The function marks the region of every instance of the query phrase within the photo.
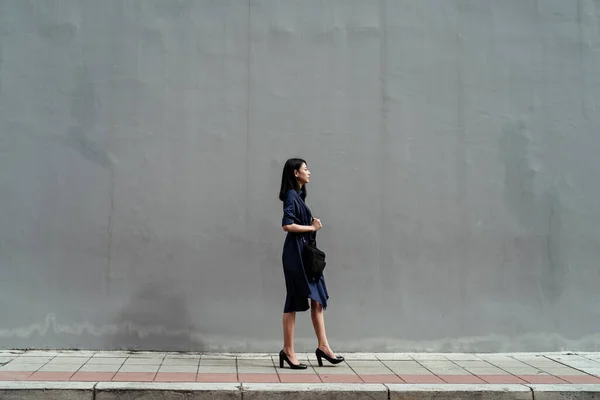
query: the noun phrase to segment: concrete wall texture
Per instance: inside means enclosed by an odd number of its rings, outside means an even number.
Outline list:
[[[330,342],[336,351],[490,351],[599,350],[600,344],[600,3],[596,0],[113,0],[0,0],[0,347],[230,351],[279,351],[281,344],[281,314],[286,294],[280,257],[285,233],[281,229],[282,205],[277,198],[283,162],[294,155],[306,158],[313,175],[307,203],[325,225],[318,238],[329,259],[326,277],[331,297],[326,317]],[[316,343],[308,313],[297,315],[297,350],[313,351]]]

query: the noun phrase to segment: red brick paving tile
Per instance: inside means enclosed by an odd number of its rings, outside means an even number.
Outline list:
[[[361,374],[360,377],[365,383],[377,383],[386,384],[403,383],[405,382],[396,375],[392,374]]]
[[[498,384],[522,383],[526,383],[525,381],[515,376],[506,374],[504,375],[477,375],[487,383]]]
[[[0,371],[0,381],[15,381],[26,380],[26,378],[30,376],[33,372],[27,372],[13,371],[15,372],[9,371]]]
[[[485,384],[486,382],[476,376],[472,375],[438,375],[442,380],[448,383],[453,384],[474,384],[476,383],[481,384]]]
[[[30,375],[27,379],[29,381],[68,381],[70,377],[74,375],[74,372],[58,372],[42,371],[38,371]]]
[[[600,384],[600,378],[595,376],[587,375],[559,375],[558,377],[570,383],[575,384]]]
[[[238,378],[236,373],[201,373],[197,375],[196,380],[198,382],[216,382],[220,383],[227,382],[238,382]]]
[[[319,374],[319,376],[324,383],[364,383],[359,376],[354,374]]]
[[[318,375],[302,374],[280,374],[279,377],[281,382],[286,383],[322,383]]]
[[[419,384],[426,383],[424,384],[446,383],[442,379],[435,375],[427,375],[423,374],[419,375],[406,375],[400,374],[399,377],[407,383],[412,383]]]
[[[153,381],[154,377],[155,377],[156,373],[141,372],[117,372],[111,381],[118,382],[149,382]]]
[[[77,372],[68,380],[72,381],[89,382],[110,382],[115,374],[114,372]]]
[[[249,382],[260,383],[276,383],[280,382],[277,374],[265,373],[239,373],[238,378],[239,382],[246,382],[251,383]]]
[[[171,372],[173,373],[167,372],[159,372],[154,379],[155,382],[196,382],[196,373],[187,373]]]
[[[529,383],[534,384],[563,384],[568,382],[561,379],[555,376],[551,375],[545,375],[541,374],[539,375],[519,375],[519,377]]]

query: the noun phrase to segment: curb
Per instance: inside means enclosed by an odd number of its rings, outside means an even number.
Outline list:
[[[271,384],[249,383],[242,386],[242,392],[243,400],[257,400],[261,399],[274,400],[280,400],[289,399],[292,395],[294,399],[309,400],[317,399],[346,400],[364,399],[379,400],[389,400],[389,390],[384,384],[335,384],[331,383],[309,384],[289,384],[275,383]]]
[[[7,381],[5,382],[0,382],[0,400],[26,400],[33,399],[56,400],[94,400],[94,386],[97,384],[93,382],[41,382]]]
[[[503,400],[600,400],[600,385],[591,384],[577,385],[564,384],[558,385],[480,384],[334,384],[320,383],[316,384],[254,383],[167,383],[151,382],[147,383],[135,382],[0,382],[0,400],[28,400],[32,399],[55,400],[96,400],[171,399],[196,399],[255,400],[262,399],[273,400],[288,399],[292,394],[295,399],[312,400],[315,396],[335,400],[352,400],[359,399],[382,400],[424,400],[428,399],[445,400],[478,400],[482,399]]]
[[[162,399],[166,400],[175,399],[179,400],[184,399],[200,399],[213,400],[217,399],[232,400],[241,400],[242,396],[241,391],[241,384],[235,383],[157,383],[153,382],[145,383],[141,383],[129,382],[125,383],[113,382],[105,382],[96,384],[94,400],[113,400]]]
[[[533,400],[560,400],[564,399],[573,400],[600,400],[600,385],[596,384],[582,385],[574,385],[570,384],[560,385],[552,385],[548,384],[544,385],[536,384],[528,385],[531,388],[533,396]]]
[[[447,384],[425,385],[421,384],[411,385],[404,385],[395,384],[391,385],[385,385],[389,388],[390,400],[419,400],[432,399],[457,400],[472,399],[515,400],[534,400],[532,391],[528,386],[517,384]]]

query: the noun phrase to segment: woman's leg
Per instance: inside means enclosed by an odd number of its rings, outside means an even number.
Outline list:
[[[335,356],[329,345],[327,340],[325,327],[324,320],[324,314],[322,305],[318,302],[311,299],[311,317],[313,325],[318,341],[318,347],[330,357],[335,358]]]
[[[294,336],[295,326],[296,312],[289,312],[283,314],[283,323],[284,343],[283,350],[288,357],[291,363],[295,364],[299,363],[295,354],[294,347]]]

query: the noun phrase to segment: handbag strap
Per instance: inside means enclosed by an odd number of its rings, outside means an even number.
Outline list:
[[[317,231],[311,231],[313,232],[309,232],[308,237],[308,243],[313,245],[316,246],[316,237]],[[312,220],[314,220],[311,215],[311,223],[312,225]]]
[[[308,244],[313,244],[311,245],[316,246],[316,231],[312,231],[314,232],[309,232],[307,240]],[[312,212],[309,207],[305,204],[306,209],[308,212],[310,223],[311,224],[314,219],[312,215]]]

